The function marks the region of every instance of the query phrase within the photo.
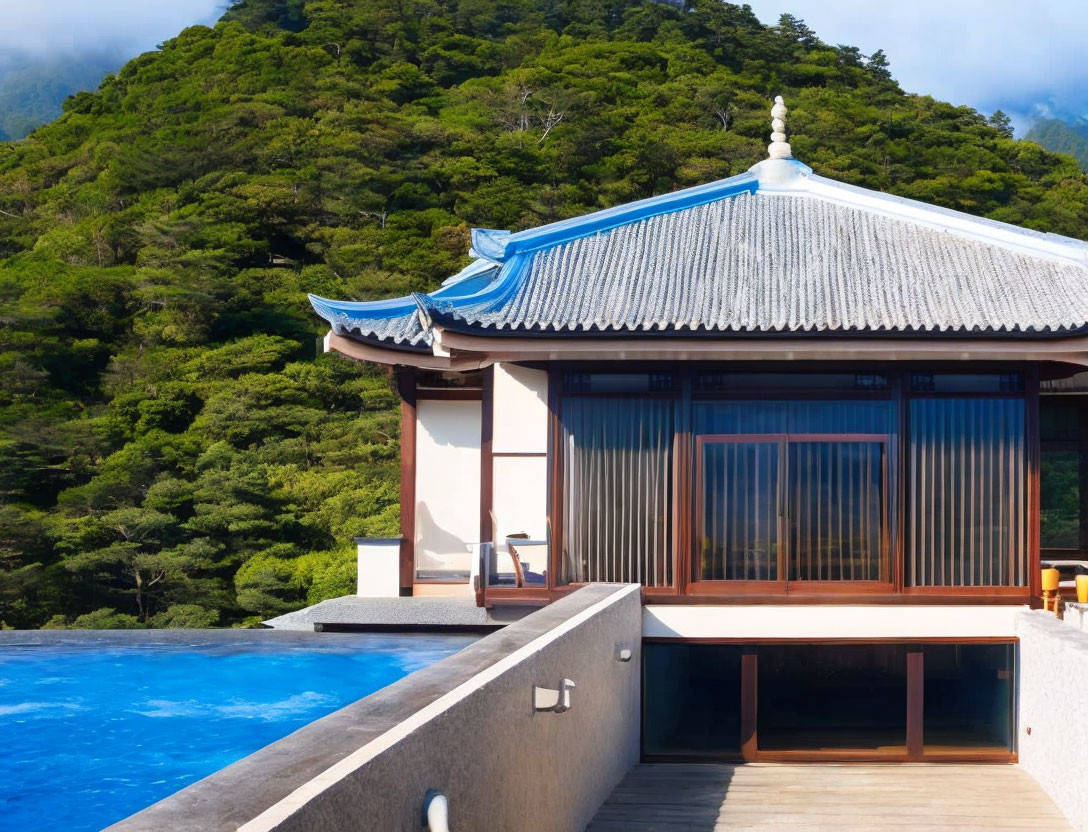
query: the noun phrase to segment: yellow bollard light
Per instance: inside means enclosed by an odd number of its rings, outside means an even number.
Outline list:
[[[1088,575],[1077,575],[1075,579],[1076,583],[1076,591],[1078,603],[1084,604],[1088,603]]]
[[[1058,569],[1054,568],[1043,568],[1041,574],[1041,582],[1043,593],[1043,606],[1044,610],[1052,611],[1056,614],[1058,613],[1060,598],[1059,590],[1060,582],[1060,574]]]

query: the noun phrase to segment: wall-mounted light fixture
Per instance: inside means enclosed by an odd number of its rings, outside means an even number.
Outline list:
[[[561,713],[570,709],[571,703],[570,691],[577,686],[572,680],[564,678],[557,689],[534,686],[533,691],[533,703],[535,711],[551,711],[557,713]]]

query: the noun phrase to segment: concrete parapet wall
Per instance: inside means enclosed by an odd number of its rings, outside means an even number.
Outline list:
[[[1037,611],[1019,613],[1016,630],[1020,641],[1019,753],[1020,765],[1031,773],[1076,828],[1088,832],[1088,635],[1059,621],[1051,614]]]
[[[639,586],[596,584],[584,588],[479,641],[464,650],[312,724],[110,828],[111,832],[160,832],[165,829],[217,832],[239,829],[249,832],[420,831],[422,802],[427,789],[441,790],[449,800],[451,829],[462,831],[566,832],[583,828],[639,755],[641,610]],[[576,682],[568,712],[533,711],[533,685],[556,688],[564,677]],[[628,662],[617,661],[618,647],[633,651]]]

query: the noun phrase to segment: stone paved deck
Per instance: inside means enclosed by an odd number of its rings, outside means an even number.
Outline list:
[[[1029,774],[1013,765],[900,764],[896,765],[735,765],[641,764],[630,771],[601,808],[586,832],[724,832],[728,830],[789,830],[847,832],[866,830],[1009,832],[1013,830],[1047,830],[1051,832],[1074,832],[1072,827]]]

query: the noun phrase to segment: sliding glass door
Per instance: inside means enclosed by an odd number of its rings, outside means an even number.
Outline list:
[[[772,437],[700,437],[700,503],[704,508],[701,519],[699,577],[704,580],[753,581],[780,581],[784,575],[780,562],[783,533],[784,454],[782,441]]]
[[[889,581],[888,570],[884,558],[884,468],[886,436],[850,439],[804,440],[789,441],[789,502],[785,511],[790,520],[789,581]]]
[[[783,589],[786,583],[815,584],[830,582],[890,584],[886,522],[887,434],[825,435],[809,434],[717,435],[698,436],[696,473],[697,503],[699,507],[695,577],[698,582],[749,582],[755,590]]]

